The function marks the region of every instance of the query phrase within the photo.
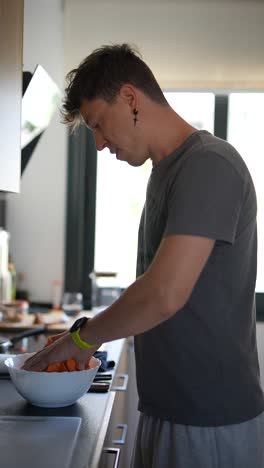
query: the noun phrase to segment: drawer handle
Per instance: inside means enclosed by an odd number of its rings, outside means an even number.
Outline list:
[[[116,455],[114,463],[113,468],[118,468],[120,456],[120,450],[122,449],[109,447],[108,448],[104,448],[104,451],[107,453],[114,454]]]
[[[126,424],[119,424],[115,427],[123,429],[122,430],[122,435],[120,439],[116,439],[112,441],[114,444],[123,445],[125,444],[127,433],[128,425]]]
[[[111,390],[118,391],[125,391],[127,390],[128,380],[129,377],[128,374],[116,374],[116,375],[115,379],[120,378],[124,380],[123,386],[117,386],[111,387]]]

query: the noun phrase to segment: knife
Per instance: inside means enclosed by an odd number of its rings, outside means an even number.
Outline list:
[[[88,393],[90,392],[99,393],[103,392],[103,393],[108,391],[110,386],[109,382],[95,382],[97,383],[92,383],[88,391]]]

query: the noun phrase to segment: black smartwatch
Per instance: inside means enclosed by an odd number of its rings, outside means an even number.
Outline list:
[[[95,344],[90,344],[83,340],[80,336],[80,330],[86,323],[88,319],[87,317],[80,317],[82,318],[76,320],[73,324],[69,330],[72,339],[76,346],[80,349],[90,349],[95,348],[98,346]]]
[[[78,319],[73,323],[73,324],[69,330],[70,333],[72,333],[77,330],[82,328],[86,323],[88,319],[87,317],[82,317]]]

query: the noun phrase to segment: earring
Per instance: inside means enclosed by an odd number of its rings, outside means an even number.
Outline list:
[[[138,120],[138,116],[137,118],[138,114],[138,110],[137,109],[133,109],[134,119],[133,117],[134,123],[134,127],[135,127]]]

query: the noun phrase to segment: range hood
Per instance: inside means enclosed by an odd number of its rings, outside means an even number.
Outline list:
[[[29,72],[23,72],[23,90],[21,126],[21,173],[22,175],[38,142],[41,136],[49,124],[54,113],[59,106],[61,98],[61,93],[58,87],[49,75],[41,65],[37,65],[33,75]]]

